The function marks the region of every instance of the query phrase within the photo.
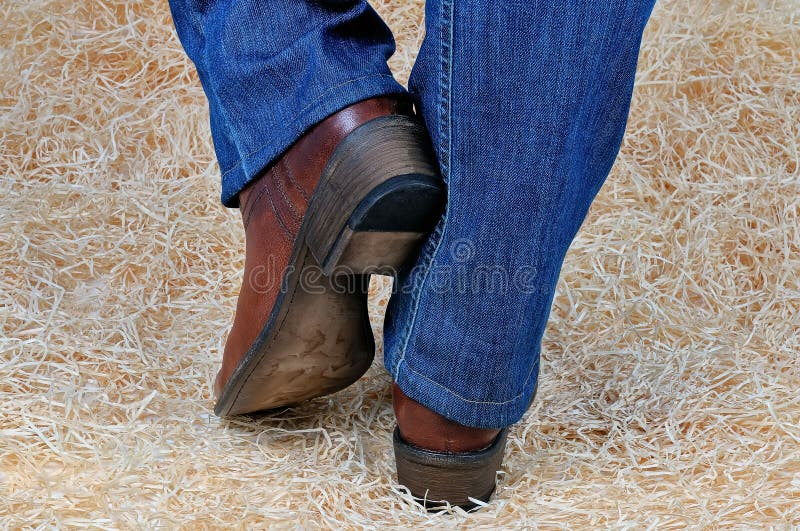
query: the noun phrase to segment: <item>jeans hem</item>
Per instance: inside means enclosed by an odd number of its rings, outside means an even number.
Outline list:
[[[238,194],[247,184],[272,164],[293,144],[312,127],[331,115],[348,106],[363,100],[384,95],[407,94],[406,90],[389,74],[376,74],[353,79],[336,86],[306,106],[287,126],[283,131],[265,131],[264,137],[272,137],[269,142],[244,155],[233,165],[226,169],[220,169],[222,174],[222,187],[221,200],[224,206],[231,208],[238,208]]]
[[[534,384],[530,389],[526,388],[520,395],[507,402],[474,401],[461,396],[440,384],[411,369],[405,360],[401,360],[392,376],[404,394],[429,409],[453,421],[466,426],[493,429],[502,429],[519,421],[528,409],[538,378],[530,379]]]

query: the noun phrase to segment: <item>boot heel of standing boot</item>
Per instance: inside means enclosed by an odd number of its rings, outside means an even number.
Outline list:
[[[306,243],[326,276],[372,273],[393,274],[407,264],[425,237],[434,227],[443,211],[445,194],[428,136],[423,126],[410,116],[392,115],[371,120],[353,131],[338,146],[325,169],[316,194],[318,200],[309,207]]]
[[[469,498],[483,502],[488,501],[495,489],[496,479],[496,472],[500,469],[507,440],[507,429],[503,429],[491,445],[485,449],[474,452],[452,453],[432,451],[416,447],[404,441],[397,427],[393,435],[394,450],[399,484],[407,487],[413,496],[428,509],[444,506],[446,502],[467,510],[474,508],[478,505]]]

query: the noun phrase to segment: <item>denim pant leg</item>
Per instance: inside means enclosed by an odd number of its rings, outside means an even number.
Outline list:
[[[215,0],[170,0],[172,15],[180,40],[196,67],[209,102],[211,130],[222,175],[222,202],[229,207],[238,207],[238,192],[312,126],[331,114],[351,104],[376,95],[405,93],[405,89],[395,81],[386,63],[396,47],[391,32],[365,0],[241,0],[234,2]]]
[[[426,9],[426,36],[409,85],[431,133],[448,190],[447,213],[425,245],[415,268],[400,281],[399,291],[391,300],[385,328],[385,365],[406,395],[461,424],[490,428],[508,426],[521,418],[534,394],[538,377],[540,344],[564,256],[617,155],[626,124],[642,32],[655,0],[528,0],[520,2],[429,0]]]

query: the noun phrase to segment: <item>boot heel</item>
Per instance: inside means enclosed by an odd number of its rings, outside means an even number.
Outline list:
[[[426,131],[416,120],[402,115],[392,115],[371,120],[355,130],[340,143],[326,167],[315,195],[318,200],[310,205],[307,218],[306,244],[326,275],[377,273],[394,273],[409,261],[427,233],[432,230],[442,212],[445,196],[437,165]]]
[[[496,472],[500,469],[507,440],[507,429],[501,430],[494,442],[488,448],[476,452],[450,453],[427,450],[416,447],[405,442],[396,427],[393,438],[398,480],[400,484],[406,486],[414,497],[420,500],[421,504],[430,509],[443,506],[446,502],[467,510],[478,506],[470,498],[484,502],[488,501],[495,489]]]

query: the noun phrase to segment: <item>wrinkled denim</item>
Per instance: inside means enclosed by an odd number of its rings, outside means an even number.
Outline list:
[[[411,76],[409,92],[429,129],[447,188],[447,211],[425,244],[414,267],[397,281],[397,291],[390,302],[385,325],[385,367],[407,395],[446,417],[470,426],[500,428],[520,420],[534,395],[538,378],[540,345],[564,256],[616,157],[625,131],[641,37],[655,0],[475,1],[427,0],[426,35]],[[170,0],[173,16],[181,41],[196,66],[209,101],[212,132],[222,174],[222,201],[236,207],[238,192],[316,122],[351,103],[380,94],[404,94],[385,63],[395,49],[390,31],[364,0],[260,1]]]
[[[209,103],[211,131],[222,177],[222,203],[230,207],[238,207],[238,192],[311,127],[336,111],[364,99],[383,94],[405,94],[405,89],[396,82],[386,63],[396,48],[390,30],[366,2],[338,0],[169,0],[172,14],[179,38],[196,67]]]

